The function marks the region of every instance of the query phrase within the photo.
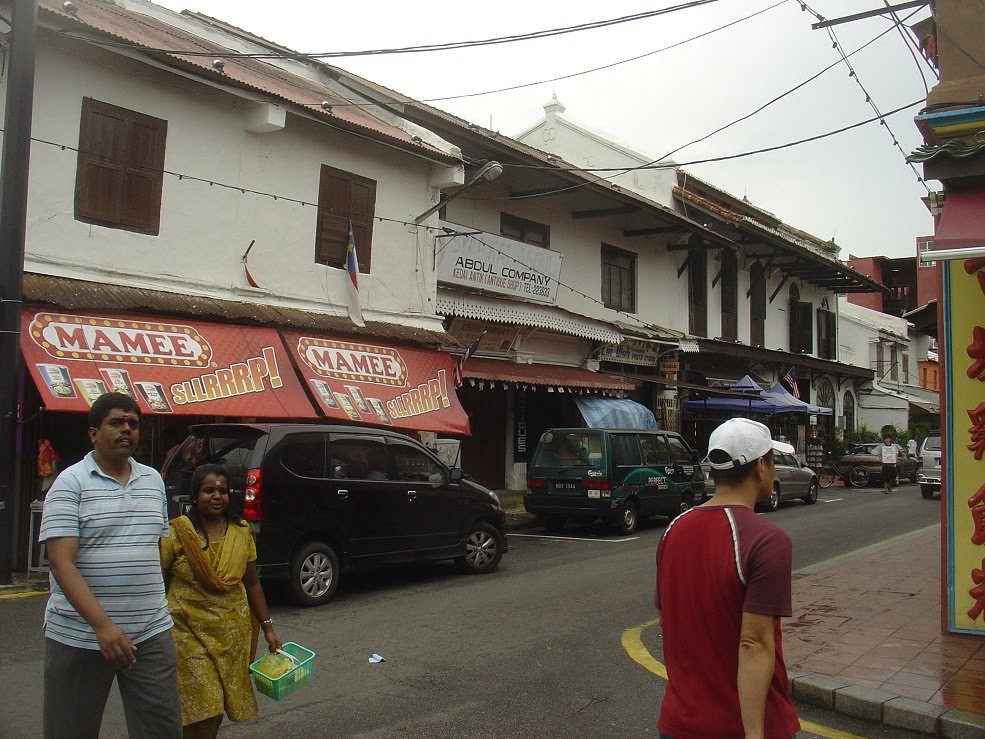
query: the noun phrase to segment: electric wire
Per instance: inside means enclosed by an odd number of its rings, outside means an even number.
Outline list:
[[[214,51],[191,51],[140,46],[130,43],[86,38],[86,40],[107,47],[133,48],[157,53],[179,55],[191,57],[213,57],[219,55],[228,58],[271,59],[319,59],[457,50],[546,38],[648,19],[717,2],[720,0],[691,0],[674,6],[615,18],[544,30],[478,40],[440,43],[383,49],[335,52],[300,53],[296,52],[235,52],[221,53]],[[70,32],[62,32],[69,36],[75,36]]]
[[[676,147],[663,155],[639,167],[646,168],[659,163],[684,149],[701,142],[733,126],[750,118],[817,79],[831,69],[841,64],[841,60],[836,60],[810,77],[775,97],[748,113],[718,128],[699,138]],[[587,169],[578,167],[565,168],[561,167],[544,167],[540,165],[506,165],[518,168],[542,169],[557,169],[577,171],[619,171],[623,173],[633,170],[623,170],[623,168],[591,168]],[[892,27],[883,31],[848,54],[849,57],[858,53],[892,31]]]
[[[607,180],[622,173],[645,169],[673,169],[701,164],[731,160],[784,149],[830,137],[878,121],[882,122],[887,117],[923,103],[924,99],[919,99],[894,109],[885,114],[881,113],[875,116],[831,131],[778,145],[735,154],[699,159],[686,162],[656,163],[626,169],[622,168],[571,168],[565,171],[582,172],[608,172],[616,170],[618,174],[597,178],[601,180]],[[474,198],[474,200],[523,200],[556,195],[597,183],[597,180],[547,191],[522,195],[492,197],[488,198]],[[521,167],[525,165],[502,164],[506,167]]]
[[[926,96],[929,96],[930,90],[921,64],[918,57],[914,52],[914,40],[904,28],[903,23],[896,12],[891,5],[890,0],[883,0],[885,5],[890,12],[894,27],[897,29],[907,49],[917,68]]]
[[[301,199],[262,191],[251,188],[225,183],[215,180],[166,169],[141,168],[147,171],[158,171],[181,181],[195,182],[245,194],[268,197],[275,201],[279,201],[318,208],[318,204]],[[548,276],[540,270],[480,239],[474,233],[449,233],[448,228],[441,226],[428,226],[410,221],[373,214],[374,221],[391,223],[438,232],[438,236],[456,237],[461,236],[473,238],[490,250],[508,258],[539,275]],[[633,314],[606,306],[602,301],[557,279],[558,285],[583,298],[636,322],[639,326],[658,333],[666,333],[669,329],[646,321]],[[30,137],[33,142],[72,152],[94,156],[105,161],[120,161],[114,158],[92,153],[87,154],[76,147],[51,141],[37,137]],[[436,258],[444,247],[436,251]],[[5,132],[0,128],[0,134]]]

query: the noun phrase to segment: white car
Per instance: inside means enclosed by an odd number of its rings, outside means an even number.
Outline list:
[[[918,478],[922,496],[927,499],[932,498],[935,492],[939,493],[941,489],[941,438],[939,434],[933,434],[926,437],[921,444],[920,453],[922,463]]]

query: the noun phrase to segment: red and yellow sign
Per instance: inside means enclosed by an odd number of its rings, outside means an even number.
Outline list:
[[[445,353],[426,350],[349,341],[331,337],[283,332],[284,341],[299,373],[303,376],[321,412],[328,417],[405,429],[468,435],[469,421],[450,383],[452,359]]]
[[[946,431],[946,488],[948,548],[948,614],[950,630],[963,633],[985,635],[985,258],[944,262],[945,380],[947,400],[945,413]]]
[[[309,419],[317,416],[291,366],[276,330],[204,323],[174,323],[150,318],[61,313],[25,309],[22,318],[21,348],[27,364],[47,407],[52,410],[85,411],[99,395],[115,390],[132,396],[146,413],[208,415],[278,419]]]

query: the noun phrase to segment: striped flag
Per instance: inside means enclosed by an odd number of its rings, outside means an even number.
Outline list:
[[[792,365],[788,372],[784,375],[783,380],[789,384],[793,395],[799,399],[800,397],[800,393],[796,378],[795,369]]]
[[[348,224],[348,233],[346,255],[346,262],[349,317],[356,326],[365,327],[365,324],[362,313],[358,285],[358,263],[351,220]]]
[[[467,347],[463,355],[454,363],[453,370],[453,383],[455,388],[461,387],[464,382],[464,366],[467,361],[477,350],[486,332],[484,330],[478,338]]]

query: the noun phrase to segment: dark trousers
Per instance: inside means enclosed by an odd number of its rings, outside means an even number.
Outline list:
[[[117,682],[125,712],[129,739],[178,739],[182,736],[181,715],[176,676],[176,655],[170,630],[138,643],[137,662],[128,670],[118,671],[104,659],[99,651],[68,646],[46,638],[44,674],[44,739],[98,739],[105,706],[114,678]]]

